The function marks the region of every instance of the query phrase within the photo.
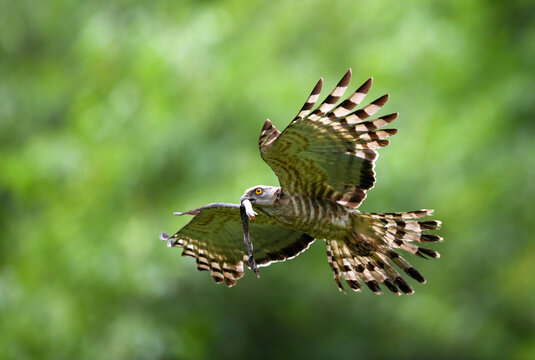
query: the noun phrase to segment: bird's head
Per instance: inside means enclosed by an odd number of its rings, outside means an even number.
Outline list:
[[[259,186],[252,187],[246,190],[244,194],[241,199],[242,204],[244,200],[249,200],[253,204],[261,206],[268,206],[273,205],[273,201],[276,199],[277,191],[281,188],[277,187],[258,185]]]

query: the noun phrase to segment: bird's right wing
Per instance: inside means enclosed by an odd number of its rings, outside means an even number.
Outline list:
[[[180,247],[184,249],[181,255],[195,257],[198,270],[203,271],[210,271],[213,280],[217,283],[225,282],[228,287],[235,285],[237,280],[243,276],[243,262],[247,263],[247,256],[243,238],[243,232],[240,214],[240,206],[235,204],[214,203],[182,213],[174,213],[178,215],[190,214],[195,216],[190,222],[172,236],[162,233],[159,239],[167,241],[169,247]],[[294,257],[308,248],[315,239],[307,234],[286,228],[265,214],[260,213],[254,220],[249,223],[251,240],[254,246],[254,255],[256,262],[259,266],[266,266],[273,262],[282,261]]]

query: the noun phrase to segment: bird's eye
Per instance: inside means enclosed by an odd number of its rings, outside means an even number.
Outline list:
[[[261,192],[263,192],[261,188],[257,188],[255,191],[256,194],[259,195],[263,193]]]

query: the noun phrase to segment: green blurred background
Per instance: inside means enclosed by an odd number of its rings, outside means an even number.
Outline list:
[[[305,358],[310,359],[535,358],[535,205],[535,5],[533,1],[273,1],[20,1],[0,0],[0,359],[124,359]],[[299,258],[263,269],[260,281],[249,270],[234,288],[214,284],[208,273],[196,271],[193,261],[158,240],[159,231],[175,232],[189,219],[172,217],[172,211],[187,210],[213,201],[238,202],[245,188],[258,184],[278,184],[275,176],[259,156],[256,139],[267,116],[281,129],[293,118],[320,75],[328,92],[350,66],[353,70],[352,91],[371,75],[376,79],[367,101],[389,92],[392,98],[380,114],[400,111],[396,126],[401,130],[377,162],[378,183],[360,209],[367,211],[394,211],[433,207],[443,223],[444,242],[433,247],[443,254],[439,261],[411,260],[429,281],[425,286],[412,282],[417,293],[408,296],[338,293],[326,260],[324,242],[318,241]]]

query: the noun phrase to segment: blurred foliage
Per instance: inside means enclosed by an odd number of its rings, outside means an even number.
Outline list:
[[[520,359],[535,358],[535,205],[535,55],[535,3],[531,1],[300,1],[95,1],[53,0],[40,2],[0,0],[0,358],[101,359],[324,358],[439,358]],[[277,179],[259,156],[256,143],[261,126],[267,116],[282,129],[295,114],[319,77],[324,76],[328,90],[350,66],[354,72],[353,89],[370,76],[376,77],[369,100],[390,91],[392,98],[381,114],[400,111],[399,133],[377,161],[378,183],[361,208],[367,211],[391,211],[433,207],[443,223],[445,242],[434,247],[442,253],[440,261],[411,260],[429,280],[426,285],[415,284],[416,295],[339,294],[332,279],[321,240],[296,259],[263,269],[260,281],[249,270],[235,288],[214,285],[208,274],[196,271],[193,260],[157,241],[159,231],[174,232],[187,221],[170,214],[215,201],[237,202],[245,188],[258,184],[277,184]]]

